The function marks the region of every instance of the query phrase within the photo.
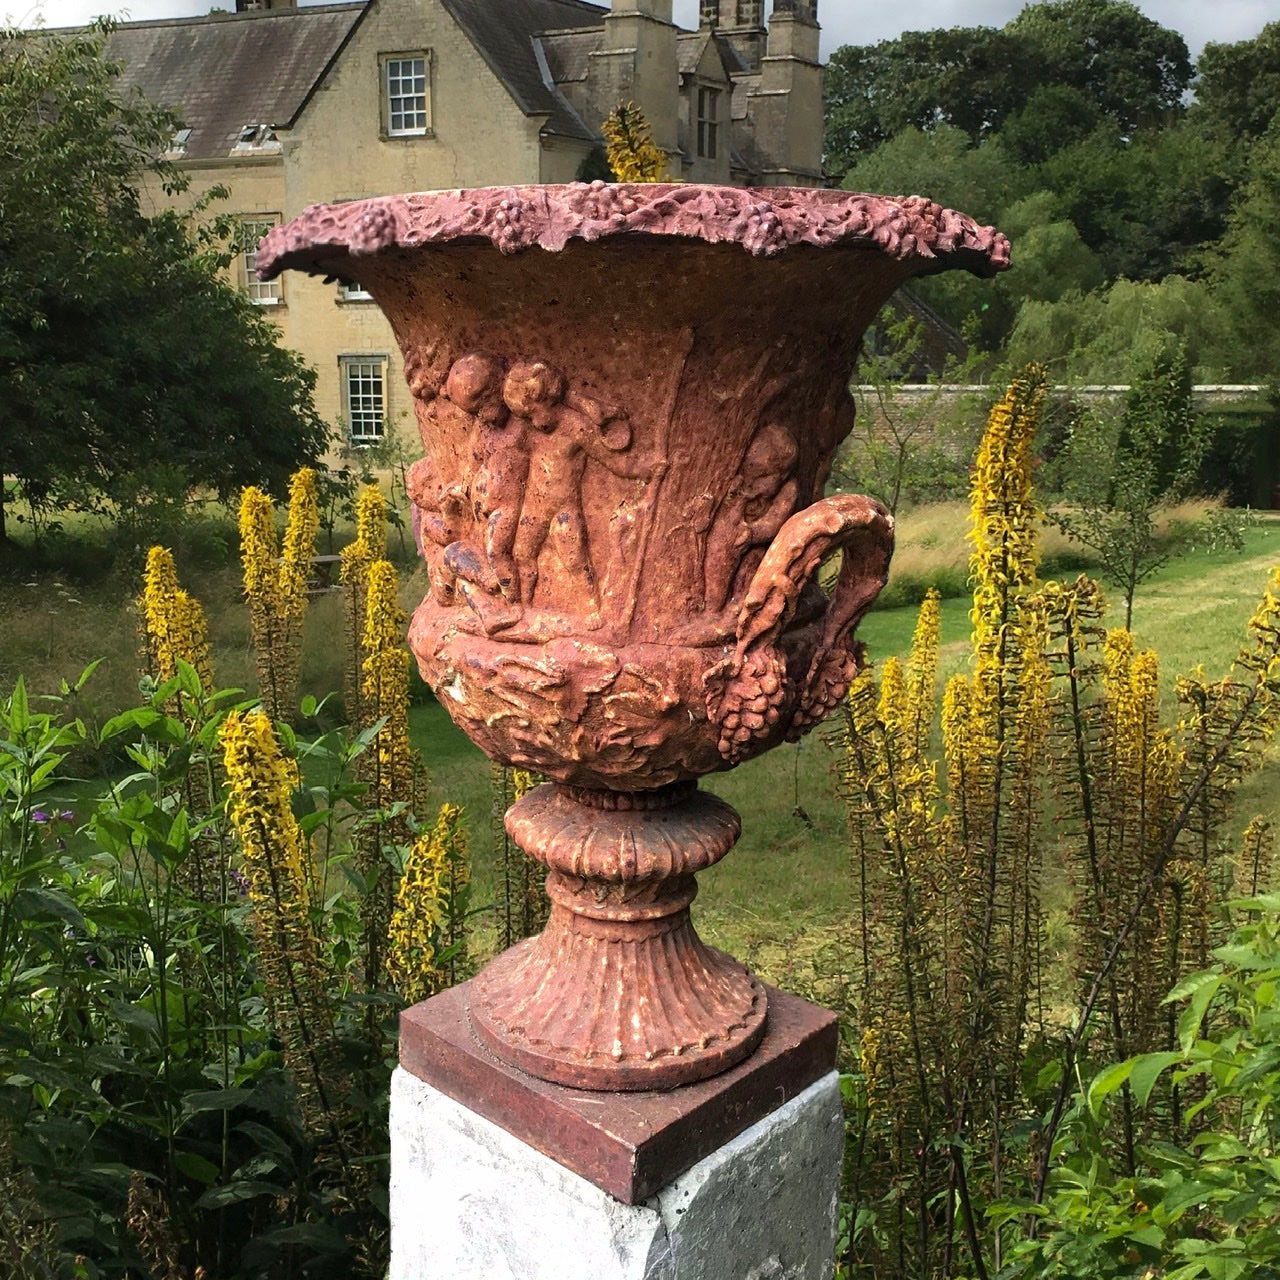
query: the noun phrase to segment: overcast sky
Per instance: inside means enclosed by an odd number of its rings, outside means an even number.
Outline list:
[[[874,0],[819,0],[819,16],[823,26],[823,57],[842,44],[869,44],[898,35],[903,29],[925,29],[983,25],[1002,26],[1020,11],[1025,0],[915,0],[911,5]],[[1254,37],[1268,21],[1280,18],[1277,0],[1137,0],[1139,9],[1163,25],[1181,31],[1194,57],[1207,41],[1231,42]],[[7,14],[7,22],[25,26],[42,19],[48,26],[79,25],[105,10],[131,20],[200,14],[214,7],[215,0],[0,0],[0,14]],[[688,28],[697,25],[697,0],[675,0],[675,21]],[[219,7],[234,8],[234,0],[219,0]],[[489,0],[500,5],[507,0]]]

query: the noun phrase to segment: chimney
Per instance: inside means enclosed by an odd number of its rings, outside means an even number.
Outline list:
[[[678,150],[678,69],[675,28],[673,24],[673,0],[613,0],[603,22],[604,36],[601,49],[590,55],[592,96],[602,116],[620,102],[633,101],[641,110],[650,125],[654,142],[673,157]]]
[[[751,71],[758,70],[765,50],[766,32],[764,21],[764,0],[700,0],[699,17],[699,30],[712,30],[726,38]],[[813,0],[802,0],[807,4]]]

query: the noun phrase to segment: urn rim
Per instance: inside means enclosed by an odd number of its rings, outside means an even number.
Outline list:
[[[739,246],[755,257],[770,257],[802,247],[831,248],[843,246],[876,251],[896,261],[915,263],[915,275],[959,267],[988,278],[1010,266],[1009,240],[994,228],[918,195],[897,197],[813,188],[773,187],[744,188],[694,183],[595,183],[487,187],[424,192],[308,206],[296,219],[274,228],[260,244],[256,260],[259,276],[268,281],[287,268],[337,276],[360,259],[389,250],[414,250],[460,243],[488,243],[506,255],[537,248],[555,252],[572,243],[638,236]]]

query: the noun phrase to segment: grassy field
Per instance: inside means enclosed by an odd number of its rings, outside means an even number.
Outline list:
[[[725,861],[701,877],[696,916],[707,939],[756,961],[767,976],[780,977],[800,938],[819,940],[848,910],[844,816],[833,780],[834,757],[820,731],[727,773],[706,779],[704,785],[736,806],[743,817],[743,839]],[[21,671],[34,692],[50,692],[96,657],[107,657],[83,696],[82,712],[93,721],[134,703],[137,696],[136,621],[130,591],[120,578],[78,583],[56,575],[0,584],[0,687],[7,687]],[[1222,673],[1239,647],[1272,565],[1280,562],[1280,521],[1266,521],[1248,531],[1243,552],[1196,552],[1171,563],[1140,589],[1133,619],[1137,641],[1161,654],[1168,718],[1175,721],[1174,675],[1201,665],[1211,674]],[[412,730],[432,776],[432,806],[446,800],[464,805],[471,818],[477,904],[493,901],[494,863],[488,762],[454,726],[440,706],[429,699],[411,709]],[[957,503],[925,509],[902,519],[888,598],[918,597],[927,581],[962,586],[966,572],[965,507]],[[253,689],[253,662],[237,567],[191,558],[184,573],[209,614],[216,667],[221,684]],[[319,695],[342,686],[340,651],[331,638],[342,629],[342,598],[331,595],[316,598],[307,625],[302,685]],[[873,661],[908,651],[917,610],[912,604],[873,611],[859,630]],[[942,605],[942,675],[963,669],[968,656],[969,599],[956,595]],[[1239,827],[1254,813],[1280,810],[1280,759],[1273,754],[1266,769],[1246,782],[1240,794]],[[1046,568],[1074,576],[1070,549],[1058,537],[1045,535]],[[421,571],[406,576],[401,599],[410,608],[426,590]],[[1122,618],[1122,601],[1114,600],[1111,615]]]
[[[795,953],[811,951],[849,909],[844,816],[833,778],[834,756],[820,729],[798,744],[787,744],[728,773],[708,777],[702,784],[734,805],[743,817],[743,839],[720,865],[699,877],[700,897],[694,909],[700,932],[709,941],[754,961],[767,978],[782,979]],[[1201,664],[1209,674],[1223,673],[1245,638],[1245,627],[1263,591],[1272,564],[1280,564],[1280,520],[1249,530],[1243,552],[1194,553],[1168,565],[1139,592],[1134,625],[1137,642],[1161,654],[1169,720],[1175,720],[1174,675]],[[433,778],[433,798],[465,804],[472,816],[478,902],[484,901],[493,884],[487,763],[435,703],[414,709],[413,728]],[[874,611],[859,629],[873,661],[907,653],[918,610],[911,606]],[[963,669],[968,656],[969,600],[955,597],[942,605],[942,665],[944,675]],[[1239,797],[1237,830],[1256,812],[1280,812],[1280,755],[1273,752],[1266,768],[1246,781]],[[1111,615],[1122,619],[1121,601],[1113,601]],[[900,536],[905,543],[910,534],[910,521]]]

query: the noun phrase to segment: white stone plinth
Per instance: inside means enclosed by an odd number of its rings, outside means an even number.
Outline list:
[[[390,1195],[392,1259],[388,1280],[828,1280],[832,1276],[843,1131],[839,1079],[833,1071],[688,1170],[642,1204],[627,1206],[401,1068],[393,1077],[391,1100],[392,1161]]]

